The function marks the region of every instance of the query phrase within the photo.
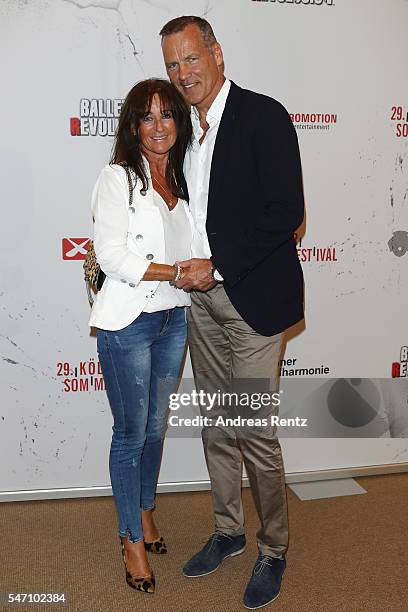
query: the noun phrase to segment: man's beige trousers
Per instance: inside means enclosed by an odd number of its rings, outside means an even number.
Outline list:
[[[270,416],[277,413],[277,407],[268,406],[255,410],[250,406],[232,406],[222,400],[210,410],[205,406],[201,406],[201,413],[212,418],[212,426],[203,428],[202,436],[207,465],[211,481],[216,530],[232,535],[244,534],[244,520],[241,497],[242,459],[245,465],[261,526],[257,534],[259,550],[263,554],[278,556],[286,552],[288,544],[288,531],[287,508],[284,472],[281,450],[276,434],[276,428],[271,425],[240,427],[246,417],[270,423]],[[271,393],[277,390],[278,366],[282,344],[282,334],[269,337],[260,335],[244,322],[229,300],[222,285],[218,285],[208,292],[191,292],[192,304],[188,316],[188,335],[190,352],[197,390],[203,390],[208,393],[226,390],[240,391],[239,397],[259,398],[259,391],[265,392],[266,381]],[[229,424],[227,419],[240,415],[239,426]],[[243,394],[248,388],[251,393]]]

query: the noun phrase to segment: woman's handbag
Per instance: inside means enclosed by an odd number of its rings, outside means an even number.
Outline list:
[[[93,241],[90,239],[88,246],[87,253],[83,264],[84,278],[89,302],[92,307],[94,300],[94,295],[102,288],[106,275],[101,269],[96,257]],[[133,198],[133,191],[134,187],[132,183],[131,174],[128,165],[123,165],[126,172],[129,188],[129,208],[132,204]]]

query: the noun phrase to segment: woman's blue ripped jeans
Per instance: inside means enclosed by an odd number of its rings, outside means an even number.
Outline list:
[[[143,540],[141,510],[154,509],[156,488],[167,421],[169,394],[176,390],[186,341],[186,320],[184,308],[175,308],[153,313],[143,313],[127,327],[118,331],[97,330],[97,348],[113,417],[113,431],[109,462],[110,475],[119,524],[119,535],[128,537],[130,543]]]

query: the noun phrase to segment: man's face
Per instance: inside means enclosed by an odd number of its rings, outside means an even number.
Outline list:
[[[193,24],[186,27],[183,31],[164,37],[162,47],[167,73],[172,83],[181,92],[187,103],[207,111],[222,86],[224,80],[223,73],[223,59],[221,47],[218,43],[213,43],[210,49],[206,44],[198,27]]]

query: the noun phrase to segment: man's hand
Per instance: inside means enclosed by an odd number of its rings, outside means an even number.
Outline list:
[[[187,292],[192,290],[199,291],[207,291],[213,288],[217,283],[212,274],[212,263],[210,259],[191,258],[193,259],[177,262],[181,267],[183,271],[183,274],[181,279],[175,283],[177,287]]]

